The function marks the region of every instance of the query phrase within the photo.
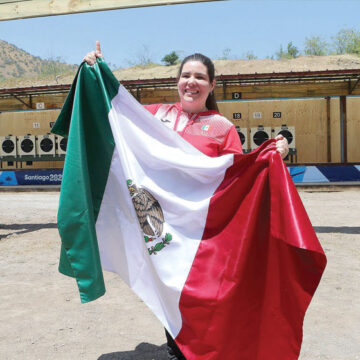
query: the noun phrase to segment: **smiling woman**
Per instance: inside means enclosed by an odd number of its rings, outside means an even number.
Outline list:
[[[178,76],[178,83],[179,103],[171,104],[154,104],[145,106],[153,115],[164,123],[168,127],[175,131],[199,150],[209,156],[214,157],[232,153],[242,153],[241,142],[235,127],[232,123],[219,113],[213,90],[216,84],[214,65],[210,58],[198,53],[185,57],[180,66]],[[103,57],[101,50],[99,40],[96,43],[96,50],[89,53],[82,59],[89,65],[95,64],[97,57]],[[286,139],[281,135],[276,137],[276,147],[283,159],[288,153],[288,144]]]

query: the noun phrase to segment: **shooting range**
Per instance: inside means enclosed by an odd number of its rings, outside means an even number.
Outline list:
[[[57,214],[64,163],[66,159],[67,139],[51,133],[71,86],[72,79],[58,80],[51,82],[36,81],[19,86],[0,87],[0,242],[0,315],[2,322],[0,329],[0,359],[107,360],[168,360],[163,326],[148,308],[116,274],[104,271],[106,295],[88,304],[81,304],[75,281],[58,273],[60,241],[57,225]],[[328,260],[325,272],[305,317],[302,346],[299,360],[360,360],[360,287],[359,283],[360,231],[360,146],[360,66],[345,66],[340,62],[334,62],[334,66],[305,64],[288,66],[286,60],[278,67],[272,65],[255,67],[254,62],[243,60],[241,70],[224,69],[220,60],[214,64],[217,70],[215,94],[220,112],[235,125],[245,154],[255,150],[266,140],[281,134],[288,139],[290,153],[284,160]],[[19,21],[36,17],[47,17],[143,7],[150,7],[154,12],[161,7],[199,3],[211,7],[216,0],[116,0],[22,0],[0,0],[0,21]],[[178,64],[163,70],[159,66],[155,76],[146,71],[128,76],[126,72],[114,71],[115,76],[141,104],[178,102],[177,77]],[[244,32],[239,14],[238,34]]]

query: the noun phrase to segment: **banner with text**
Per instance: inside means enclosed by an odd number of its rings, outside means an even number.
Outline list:
[[[288,166],[289,171],[295,184],[302,183],[323,183],[346,182],[360,182],[360,165],[322,165],[320,166]],[[8,170],[0,171],[0,186],[29,185],[60,185],[61,183],[63,169],[48,169],[44,170]]]
[[[30,185],[60,185],[61,183],[63,169],[48,169],[46,170],[26,170],[0,171],[0,186]]]

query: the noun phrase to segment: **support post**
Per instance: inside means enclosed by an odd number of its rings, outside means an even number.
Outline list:
[[[137,86],[136,93],[136,98],[139,103],[141,103],[141,89],[138,87]]]
[[[326,99],[326,108],[327,126],[327,162],[330,163],[331,163],[331,109],[330,105],[331,97],[327,96],[329,97],[324,98]]]
[[[347,121],[346,96],[340,96],[340,121],[341,151],[341,162],[343,163],[347,163]]]
[[[227,100],[227,88],[226,90],[227,85],[226,81],[223,81],[223,87],[222,85],[223,95],[223,99],[221,100]]]

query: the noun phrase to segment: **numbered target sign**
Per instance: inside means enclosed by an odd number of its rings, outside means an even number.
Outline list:
[[[241,99],[241,92],[232,92],[232,99],[236,100]]]
[[[281,112],[273,112],[273,118],[281,118]]]
[[[40,128],[40,123],[38,122],[33,122],[33,128]]]
[[[241,113],[233,113],[233,119],[241,119],[242,117]]]
[[[260,112],[254,112],[253,114],[253,118],[256,119],[261,119],[262,117],[262,113]]]

